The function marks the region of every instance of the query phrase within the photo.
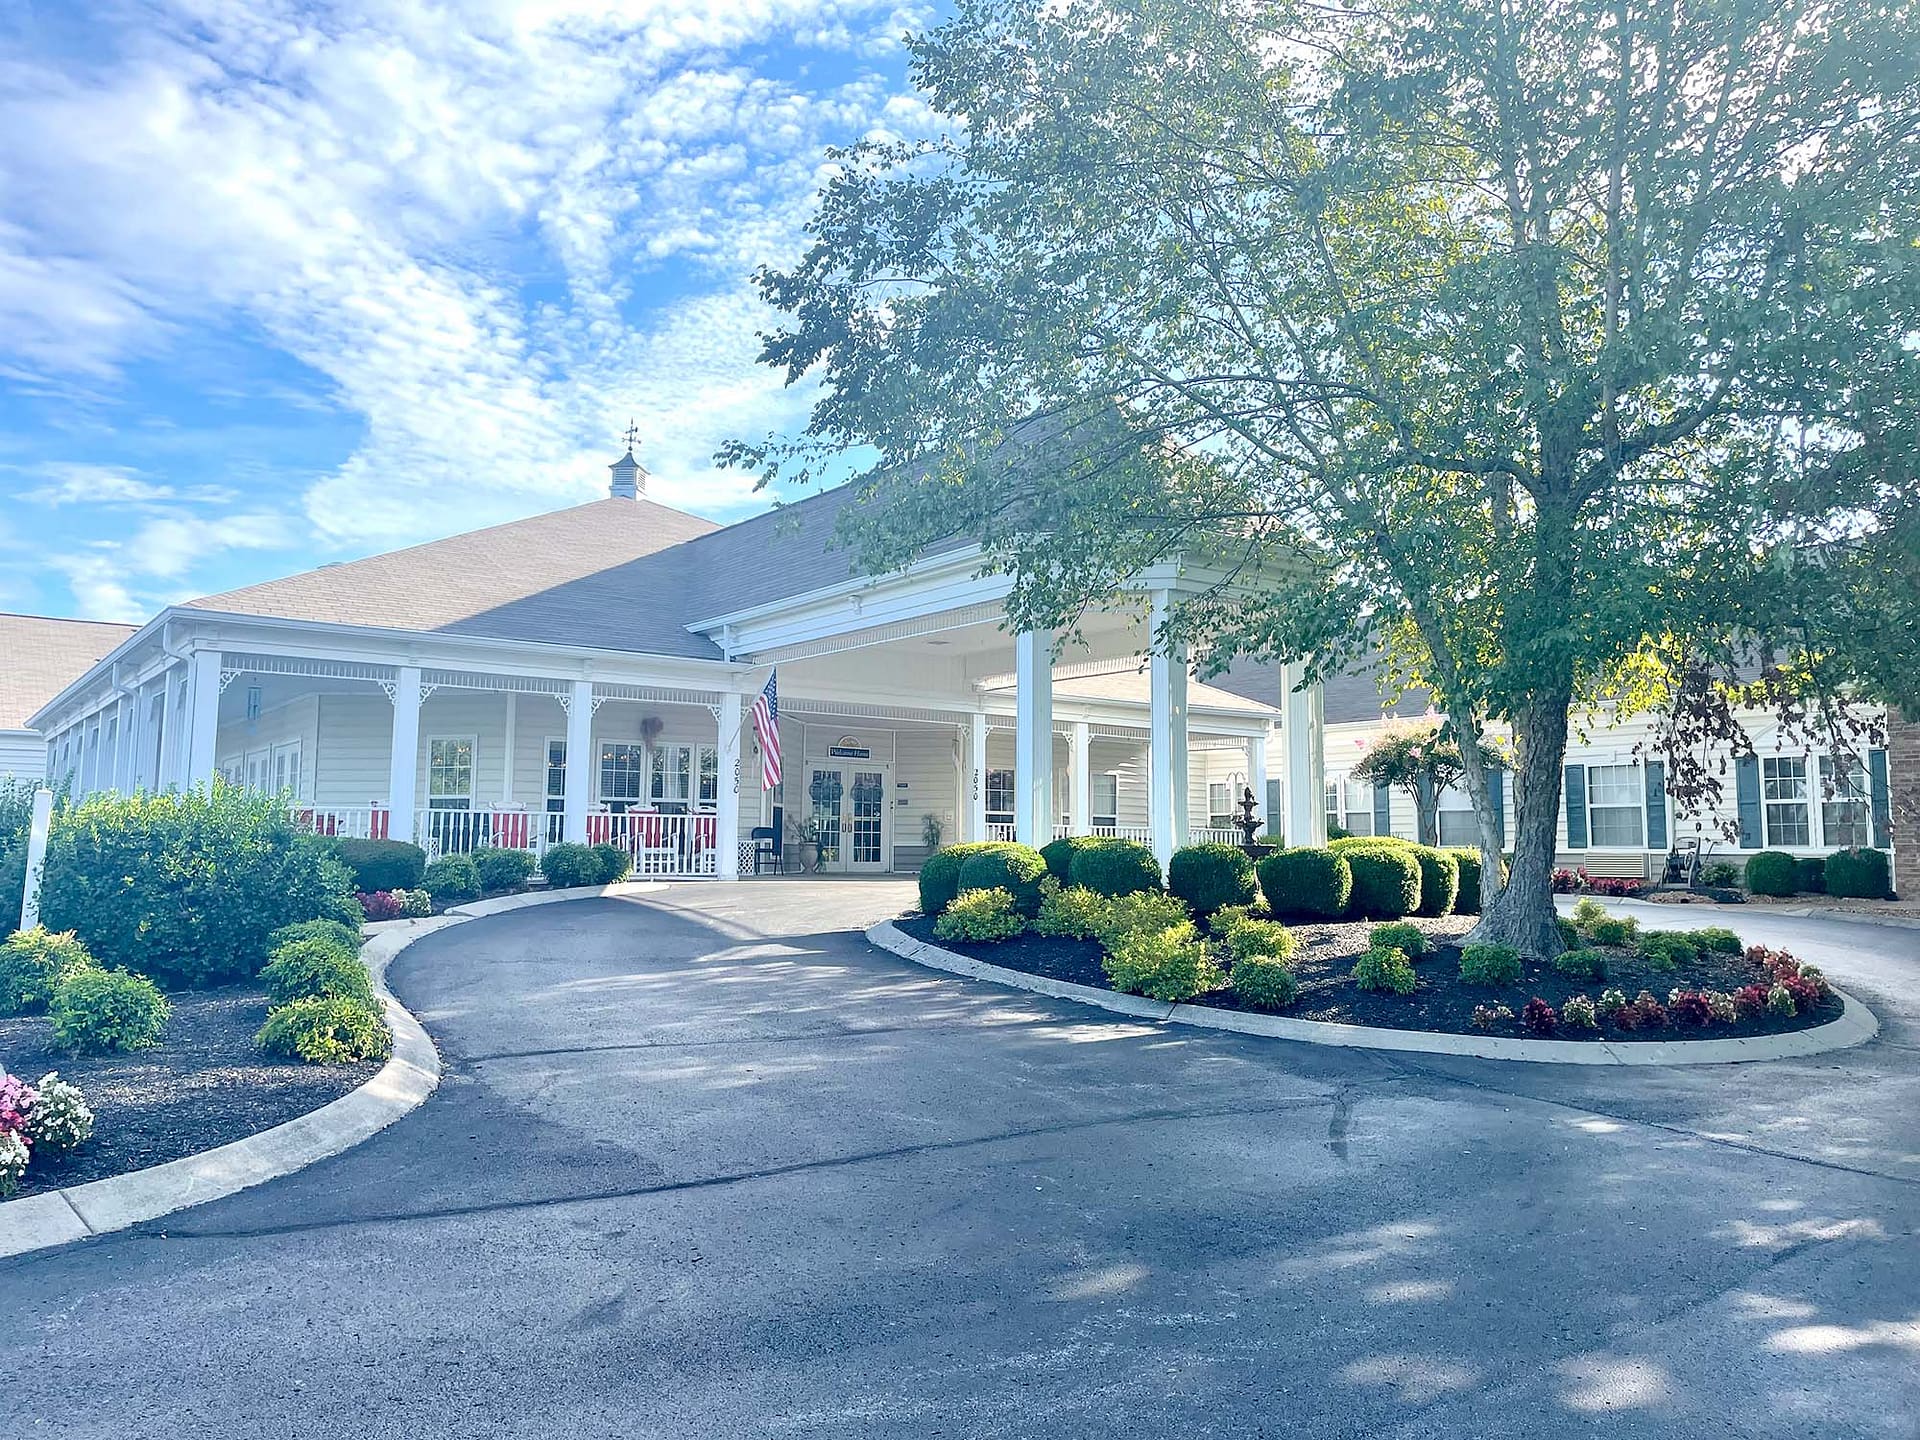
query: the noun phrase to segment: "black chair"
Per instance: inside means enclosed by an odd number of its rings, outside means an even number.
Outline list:
[[[772,826],[759,826],[751,829],[749,837],[753,848],[752,873],[758,875],[762,873],[764,863],[770,861],[773,872],[778,874],[780,866],[780,848],[778,832]]]

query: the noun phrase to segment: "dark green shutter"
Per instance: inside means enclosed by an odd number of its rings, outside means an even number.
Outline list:
[[[1738,848],[1756,850],[1761,848],[1761,801],[1760,768],[1757,755],[1737,756],[1735,764],[1738,834]]]
[[[1668,814],[1664,778],[1664,763],[1660,761],[1647,761],[1644,767],[1644,779],[1646,803],[1647,843],[1649,849],[1665,850],[1668,844]]]
[[[1872,827],[1872,842],[1875,847],[1884,848],[1890,844],[1890,795],[1886,752],[1882,749],[1874,749],[1868,752],[1867,765]]]
[[[1505,771],[1495,768],[1488,771],[1488,782],[1491,804],[1494,816],[1497,843],[1503,850],[1506,844],[1505,791]]]
[[[1385,784],[1375,784],[1373,794],[1374,835],[1391,835],[1391,789]]]
[[[1269,779],[1266,783],[1264,818],[1265,822],[1264,833],[1273,834],[1282,834],[1284,822],[1282,814],[1282,791],[1281,782],[1276,779]]]
[[[1588,845],[1588,817],[1586,795],[1586,769],[1584,765],[1570,764],[1564,767],[1564,801],[1566,817],[1567,847],[1571,849],[1585,849]]]

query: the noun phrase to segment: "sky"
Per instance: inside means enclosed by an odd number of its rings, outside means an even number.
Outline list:
[[[748,477],[711,466],[722,440],[799,429],[810,397],[755,361],[758,333],[775,323],[750,283],[756,265],[794,261],[830,144],[929,132],[934,123],[908,82],[900,37],[932,17],[910,0],[54,0],[0,5],[0,610],[140,621],[173,601],[603,496],[630,418],[655,500],[725,520],[767,507]]]

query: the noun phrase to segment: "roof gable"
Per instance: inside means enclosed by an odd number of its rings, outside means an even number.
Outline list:
[[[137,627],[125,624],[0,613],[0,685],[0,729],[25,730],[30,717],[134,633]]]

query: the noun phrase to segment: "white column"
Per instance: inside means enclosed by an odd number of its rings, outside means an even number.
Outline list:
[[[1326,842],[1324,738],[1324,707],[1322,687],[1317,684],[1298,689],[1303,666],[1291,663],[1283,671],[1286,763],[1287,843],[1292,846],[1323,846]]]
[[[419,720],[421,701],[421,672],[418,666],[402,666],[397,671],[393,689],[388,798],[390,839],[411,842],[416,839],[415,809],[418,784]]]
[[[976,842],[987,840],[986,806],[987,734],[987,715],[983,712],[976,712],[971,718],[969,761],[971,777],[971,789],[968,801],[966,840]]]
[[[1268,737],[1263,734],[1248,738],[1247,746],[1247,763],[1248,785],[1255,799],[1255,815],[1262,821],[1263,829],[1269,829],[1280,819],[1267,813],[1268,763]],[[1236,801],[1240,797],[1231,797]]]
[[[738,880],[739,874],[740,763],[742,719],[742,698],[738,693],[728,692],[721,695],[718,710],[718,784],[716,824],[717,874],[721,880]]]
[[[1071,730],[1071,780],[1072,792],[1070,805],[1072,834],[1084,836],[1092,834],[1090,774],[1090,726],[1082,720],[1073,724]]]
[[[1020,843],[1037,847],[1053,839],[1052,633],[1048,631],[1028,631],[1016,636],[1016,705],[1015,836]]]
[[[1151,617],[1155,640],[1150,660],[1150,768],[1149,824],[1154,854],[1165,869],[1175,851],[1188,843],[1189,774],[1187,720],[1187,657],[1184,645],[1163,646],[1157,639],[1170,611],[1167,592],[1154,592]]]
[[[567,712],[563,815],[563,838],[570,843],[584,843],[586,839],[592,764],[593,687],[590,681],[575,681],[572,686]]]
[[[189,721],[186,782],[189,786],[208,784],[215,772],[220,691],[221,654],[217,651],[200,650],[193,653],[190,663]]]
[[[44,786],[35,789],[31,804],[29,832],[19,929],[30,930],[39,924],[39,898],[49,831],[53,796],[52,791]]]
[[[515,788],[514,769],[517,744],[517,691],[508,691],[505,696],[506,704],[504,724],[503,758],[500,803],[504,807],[512,807],[515,802]]]

